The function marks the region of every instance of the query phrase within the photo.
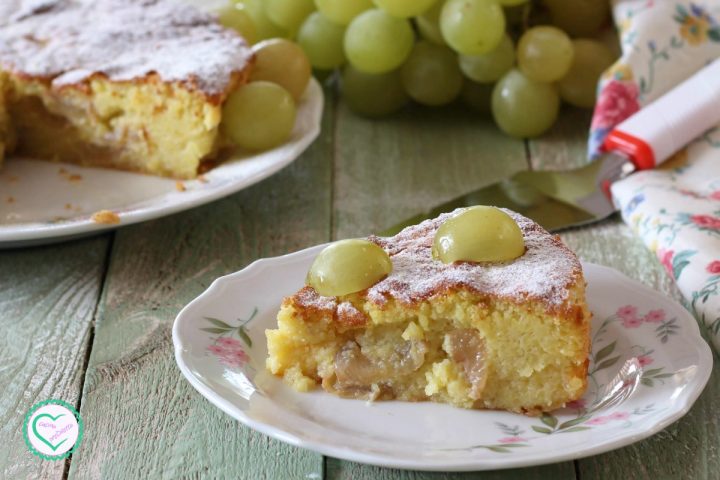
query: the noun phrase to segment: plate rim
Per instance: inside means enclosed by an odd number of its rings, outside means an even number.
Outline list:
[[[50,224],[39,222],[0,225],[0,249],[55,242],[82,236],[92,235],[138,223],[167,216],[213,202],[251,186],[275,174],[299,158],[318,137],[321,130],[321,123],[324,106],[324,95],[321,84],[312,76],[304,96],[314,102],[308,104],[310,124],[311,126],[307,134],[298,140],[293,147],[293,153],[268,167],[238,181],[224,183],[202,195],[159,205],[152,205],[121,212],[121,224],[111,225],[93,222],[87,213],[60,223]]]
[[[325,247],[327,243],[278,256],[258,259],[238,271],[216,278],[205,291],[190,302],[180,311],[173,322],[172,335],[175,360],[182,374],[195,389],[213,405],[250,428],[277,440],[327,456],[381,467],[423,471],[452,471],[456,472],[494,470],[545,465],[584,458],[622,448],[654,435],[686,415],[704,390],[712,372],[713,356],[709,346],[702,336],[697,321],[684,307],[674,300],[611,267],[590,262],[581,262],[583,267],[595,268],[629,283],[648,294],[655,296],[659,295],[678,308],[678,317],[682,317],[684,322],[691,325],[685,339],[698,355],[698,369],[696,385],[684,398],[685,400],[651,427],[615,439],[597,443],[572,452],[555,454],[545,459],[525,458],[518,456],[440,464],[425,464],[420,460],[395,459],[371,453],[359,452],[353,449],[300,438],[277,427],[254,420],[197,378],[184,360],[183,340],[180,336],[180,326],[188,312],[236,278],[262,271],[269,264],[293,261],[315,254]]]

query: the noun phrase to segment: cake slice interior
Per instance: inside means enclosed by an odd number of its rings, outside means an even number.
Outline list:
[[[587,386],[590,314],[585,303],[585,284],[578,260],[559,240],[528,219],[512,213],[524,234],[527,252],[515,261],[490,265],[442,264],[431,257],[432,236],[446,216],[409,228],[392,238],[369,237],[387,251],[394,265],[391,275],[367,290],[338,297],[321,296],[309,285],[284,300],[278,316],[278,328],[266,331],[269,351],[268,369],[302,392],[320,385],[326,390],[344,397],[442,402],[465,408],[501,409],[529,414],[553,410],[581,397]]]
[[[58,91],[40,81],[30,81],[17,77],[12,77],[8,102],[8,112],[17,135],[18,143],[15,153],[19,155],[91,166],[107,167],[184,179],[195,177],[203,160],[213,157],[222,143],[218,128],[221,118],[221,106],[210,103],[203,96],[180,85],[149,78],[139,83],[113,82],[99,75],[85,83],[82,89],[69,88]]]

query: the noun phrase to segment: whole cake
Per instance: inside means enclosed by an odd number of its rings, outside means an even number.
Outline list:
[[[86,165],[110,167],[184,179],[196,176],[203,163],[212,159],[225,142],[219,130],[223,103],[230,93],[247,81],[253,58],[250,48],[238,34],[219,25],[215,18],[181,2],[170,0],[4,0],[0,6],[0,146],[19,154]]]
[[[510,261],[445,263],[436,259],[434,241],[439,228],[462,212],[458,211],[407,228],[392,238],[368,237],[369,241],[383,249],[392,264],[392,272],[365,290],[338,296],[322,296],[310,285],[284,300],[278,316],[278,329],[266,331],[269,354],[266,367],[301,392],[320,384],[325,390],[347,397],[371,399],[430,400],[468,408],[502,409],[529,414],[553,410],[581,397],[587,386],[590,314],[585,301],[585,282],[579,260],[560,240],[529,219],[511,211],[503,210],[518,225],[522,242],[519,256]]]

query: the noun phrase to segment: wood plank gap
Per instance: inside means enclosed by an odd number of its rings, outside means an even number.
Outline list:
[[[82,374],[79,388],[80,392],[76,407],[76,411],[80,412],[83,398],[87,372],[90,358],[93,347],[95,335],[95,327],[100,306],[105,293],[110,263],[112,256],[115,237],[114,231],[109,234],[108,243],[101,268],[101,283],[98,292],[97,300],[91,317],[91,321],[88,332],[88,347],[85,353],[81,370]],[[72,454],[65,459],[62,480],[67,480],[69,475],[73,454]]]
[[[578,460],[573,460],[575,475],[576,480],[581,480],[581,475],[580,466]]]
[[[532,162],[532,158],[530,146],[530,140],[526,139],[523,140],[525,150],[527,166],[529,171],[533,171],[534,170]]]

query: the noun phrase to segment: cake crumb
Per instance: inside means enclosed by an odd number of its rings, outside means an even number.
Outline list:
[[[197,178],[198,181],[202,183],[208,183],[208,180],[205,175],[199,175]]]
[[[3,175],[1,178],[8,183],[16,183],[19,179],[19,177],[15,175],[9,174],[11,175]]]
[[[180,181],[176,181],[176,182],[175,186],[177,191],[182,192],[186,191],[186,187],[184,183]]]
[[[69,172],[69,171],[62,167],[61,166],[58,170],[58,175],[62,176],[63,177],[67,180],[71,182],[77,182],[81,180],[82,180],[82,175],[78,174],[73,174]]]
[[[6,200],[7,203],[10,204],[11,204],[15,202],[15,198],[12,196],[8,196]]]
[[[71,210],[72,208],[72,204],[70,203],[66,203],[64,207],[67,210]]]
[[[94,222],[102,224],[114,225],[120,223],[120,218],[118,214],[109,210],[101,210],[94,213],[91,218]]]

